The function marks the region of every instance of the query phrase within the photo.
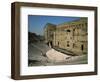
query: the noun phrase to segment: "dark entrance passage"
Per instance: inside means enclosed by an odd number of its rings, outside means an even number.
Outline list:
[[[82,43],[81,48],[82,52],[84,49],[84,45]]]
[[[58,48],[59,46],[59,41],[58,43]]]
[[[48,44],[47,45],[52,48],[53,47],[53,43],[54,42],[50,41],[46,43]]]
[[[51,40],[50,43],[51,47],[53,47],[53,44]]]

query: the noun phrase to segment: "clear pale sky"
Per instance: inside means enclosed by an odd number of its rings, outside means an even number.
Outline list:
[[[43,35],[43,29],[47,23],[49,23],[57,25],[62,23],[71,21],[76,20],[81,18],[79,17],[71,17],[57,16],[49,16],[35,15],[28,15],[28,31],[31,32],[36,33],[38,35]]]

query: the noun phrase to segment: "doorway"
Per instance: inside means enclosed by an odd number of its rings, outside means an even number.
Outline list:
[[[84,45],[82,43],[81,48],[82,52],[84,49]]]

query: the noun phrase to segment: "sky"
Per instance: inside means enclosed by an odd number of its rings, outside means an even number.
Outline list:
[[[38,35],[43,35],[43,31],[44,33],[43,29],[47,23],[49,23],[57,25],[65,22],[69,22],[75,20],[80,19],[80,17],[74,17],[60,16],[50,16],[36,15],[28,15],[28,31],[34,33],[36,33]]]

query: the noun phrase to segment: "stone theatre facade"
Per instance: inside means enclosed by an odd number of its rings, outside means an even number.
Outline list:
[[[87,54],[88,44],[88,28],[87,30],[88,26],[88,19],[86,18],[80,18],[79,20],[75,20],[70,22],[66,22],[61,24],[56,25],[48,23],[46,25],[44,29],[45,42],[52,45],[52,47],[56,47],[59,48],[75,53],[77,55]]]

